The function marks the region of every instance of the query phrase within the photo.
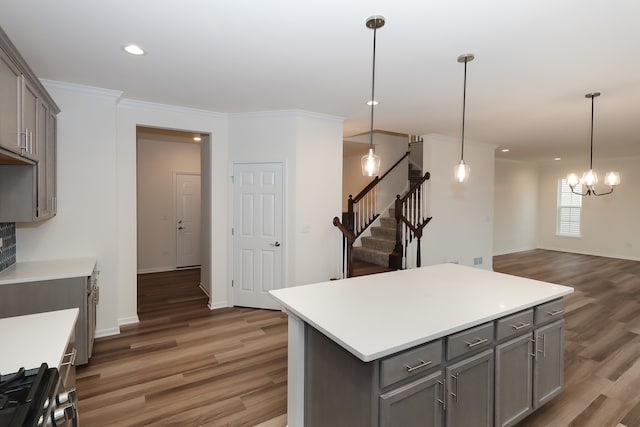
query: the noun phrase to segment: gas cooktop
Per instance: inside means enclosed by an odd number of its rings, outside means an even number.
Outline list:
[[[38,368],[27,370],[21,368],[18,372],[6,375],[0,375],[0,427],[32,427],[51,425],[46,421],[51,410],[53,398],[57,390],[58,378],[58,372],[56,368],[48,368],[48,364],[44,363]]]

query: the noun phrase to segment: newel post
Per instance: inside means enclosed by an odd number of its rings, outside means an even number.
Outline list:
[[[403,252],[402,237],[402,201],[400,195],[397,194],[394,207],[396,224],[396,235],[395,240],[396,240],[394,248],[392,252],[389,256],[389,267],[397,270],[402,269],[402,256]]]

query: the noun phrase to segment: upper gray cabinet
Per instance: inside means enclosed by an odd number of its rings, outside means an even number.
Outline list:
[[[4,32],[0,28],[0,201],[0,222],[29,222],[38,221],[52,217],[56,212],[56,137],[56,116],[60,110]]]

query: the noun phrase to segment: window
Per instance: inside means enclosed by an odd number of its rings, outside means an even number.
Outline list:
[[[580,229],[581,209],[582,199],[581,195],[572,193],[571,189],[565,179],[560,179],[558,185],[558,210],[557,235],[562,236],[581,237]],[[576,192],[582,192],[581,184],[577,184],[575,187]]]

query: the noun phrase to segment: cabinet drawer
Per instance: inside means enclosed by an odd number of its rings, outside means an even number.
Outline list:
[[[562,298],[546,303],[545,303],[535,307],[535,324],[540,324],[545,323],[549,321],[559,319],[563,317],[564,309],[564,300]]]
[[[380,387],[383,388],[402,380],[427,371],[431,368],[440,364],[442,360],[442,340],[437,340],[380,361]]]
[[[533,308],[525,311],[518,313],[509,316],[498,320],[496,326],[496,339],[500,340],[517,335],[521,333],[529,331],[533,325]]]
[[[493,342],[493,338],[494,326],[492,321],[484,324],[458,333],[450,336],[447,341],[447,360],[451,360],[455,358],[470,352],[487,347],[489,345]]]

